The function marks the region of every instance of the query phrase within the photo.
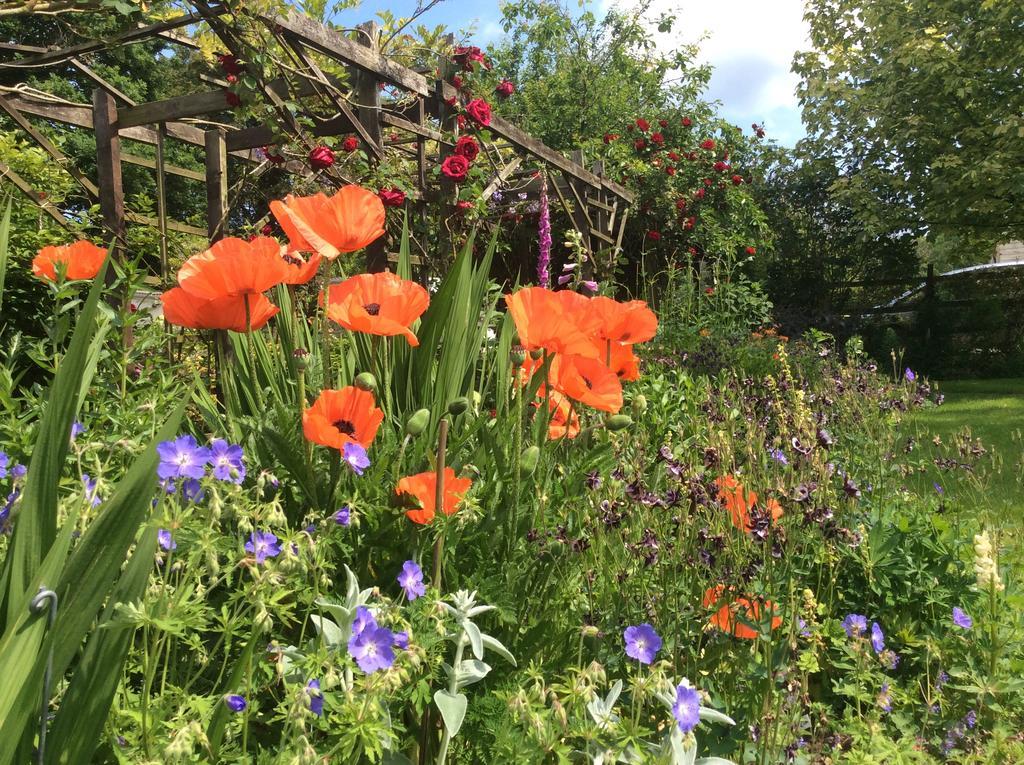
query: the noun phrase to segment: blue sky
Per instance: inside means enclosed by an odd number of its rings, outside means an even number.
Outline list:
[[[653,18],[662,12],[674,13],[678,19],[671,34],[662,36],[665,46],[697,41],[704,36],[701,58],[715,68],[707,96],[722,102],[721,112],[725,118],[745,128],[754,122],[764,122],[770,136],[790,147],[803,135],[799,107],[793,91],[799,79],[789,71],[794,52],[807,46],[807,30],[802,18],[803,0],[653,0]],[[501,38],[499,0],[445,0],[422,17],[421,22],[431,26],[442,24],[454,30],[472,29],[474,43],[483,46]],[[378,10],[386,8],[399,16],[408,15],[416,6],[416,0],[365,0],[358,8],[340,13],[334,18],[338,24],[351,25],[373,18]],[[609,5],[629,0],[593,0],[594,9],[599,13]]]

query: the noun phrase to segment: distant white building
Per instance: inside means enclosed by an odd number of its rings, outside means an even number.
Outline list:
[[[1024,261],[1024,241],[1012,241],[996,245],[993,262],[998,263]]]

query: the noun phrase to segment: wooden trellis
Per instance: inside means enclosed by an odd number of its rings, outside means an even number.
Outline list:
[[[20,85],[0,96],[0,110],[69,173],[101,210],[103,223],[118,247],[124,247],[126,223],[153,225],[161,230],[161,264],[166,278],[168,229],[214,240],[224,235],[228,210],[228,157],[234,158],[260,173],[270,166],[261,148],[287,140],[311,149],[320,137],[356,133],[367,148],[371,161],[382,161],[386,149],[405,155],[416,164],[414,205],[451,198],[452,187],[445,181],[435,182],[427,170],[451,152],[450,136],[457,130],[456,112],[450,105],[460,95],[452,85],[401,65],[379,52],[379,27],[373,22],[361,25],[357,41],[291,10],[285,15],[255,15],[251,20],[264,25],[292,61],[293,77],[258,82],[257,94],[275,110],[275,123],[256,126],[225,125],[203,128],[189,121],[228,111],[224,87],[139,105],[91,70],[85,61],[89,54],[159,36],[170,44],[195,46],[180,29],[205,21],[228,51],[245,60],[245,47],[239,29],[225,9],[195,0],[192,13],[133,29],[105,41],[89,41],[55,51],[13,43],[0,44],[0,49],[20,55],[13,63],[31,72],[50,65],[71,64],[95,84],[92,104],[71,103]],[[604,176],[600,163],[587,170],[580,151],[567,158],[495,114],[488,128],[494,139],[482,146],[481,158],[494,173],[482,192],[486,200],[507,184],[515,184],[529,195],[537,193],[537,167],[545,167],[558,202],[590,251],[620,246],[632,193]],[[28,118],[93,130],[97,144],[97,183],[92,183]],[[206,184],[208,225],[204,230],[167,217],[165,179],[168,174]],[[121,175],[122,162],[156,170],[158,217],[147,217],[125,211]],[[168,139],[204,149],[205,173],[169,164],[165,158]],[[66,216],[9,168],[0,165],[0,173],[57,220],[66,224]],[[327,108],[330,117],[315,117],[312,129],[301,126],[287,106],[288,101]],[[349,84],[338,83],[317,64],[317,57],[325,57],[350,72]],[[155,161],[121,150],[121,138],[155,146]],[[382,244],[368,253],[370,270],[385,269],[388,259]],[[349,180],[335,167],[324,172],[327,179],[339,185]],[[285,171],[309,174],[305,163],[286,162]],[[397,97],[382,99],[384,87]]]

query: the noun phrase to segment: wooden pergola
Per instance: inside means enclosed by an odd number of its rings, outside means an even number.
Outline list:
[[[20,85],[0,96],[0,110],[69,173],[102,212],[102,221],[116,247],[124,247],[127,223],[155,226],[160,230],[162,277],[167,277],[167,231],[175,231],[215,240],[224,235],[229,208],[228,157],[247,164],[258,174],[271,166],[262,148],[285,141],[312,149],[323,136],[358,134],[372,162],[380,162],[387,152],[397,152],[415,165],[413,205],[452,198],[452,187],[447,181],[436,182],[428,171],[453,151],[452,136],[459,131],[455,107],[461,94],[441,77],[430,78],[379,53],[380,29],[373,21],[360,26],[357,40],[291,10],[285,15],[252,15],[245,22],[261,25],[293,63],[287,76],[268,80],[257,75],[257,92],[275,115],[270,124],[200,126],[189,121],[227,111],[225,84],[208,77],[218,88],[140,105],[90,69],[87,57],[102,50],[158,37],[170,45],[197,46],[184,30],[204,22],[228,52],[245,61],[246,43],[238,22],[226,8],[195,0],[189,14],[132,29],[104,41],[88,41],[57,50],[0,42],[0,49],[19,55],[14,62],[30,71],[53,65],[73,65],[95,85],[92,104],[72,103]],[[632,193],[604,176],[600,162],[587,169],[579,151],[567,158],[495,114],[487,130],[493,138],[482,146],[481,158],[493,173],[482,194],[486,200],[510,183],[529,197],[539,191],[538,168],[546,172],[556,199],[590,251],[620,247]],[[90,180],[28,118],[93,130],[96,144],[97,182]],[[206,230],[168,217],[164,179],[170,175],[206,184]],[[122,182],[122,162],[151,168],[156,172],[157,214],[155,218],[126,212]],[[167,163],[166,142],[177,141],[204,150],[205,173]],[[0,164],[0,173],[63,226],[68,217],[9,167]],[[155,146],[155,160],[122,150],[122,138]],[[381,244],[368,254],[371,271],[386,268],[388,256]],[[314,117],[312,129],[296,120],[287,104],[298,103]],[[335,166],[324,171],[319,180],[339,185],[350,182]],[[347,84],[323,72],[324,59],[348,71]],[[283,169],[303,176],[311,173],[306,164],[290,160]],[[448,60],[437,71],[449,76]],[[391,97],[381,98],[385,87]]]

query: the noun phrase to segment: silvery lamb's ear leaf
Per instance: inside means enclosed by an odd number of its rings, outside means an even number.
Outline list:
[[[498,639],[486,634],[482,634],[481,637],[483,644],[487,650],[494,652],[514,666],[518,666],[513,656],[503,644]]]
[[[726,715],[716,710],[708,708],[701,707],[699,713],[700,719],[711,722],[715,722],[732,726],[736,724],[734,720]]]
[[[459,688],[465,687],[484,679],[490,671],[491,667],[482,661],[474,660],[463,660],[459,666],[457,684]]]
[[[344,638],[343,630],[334,622],[329,619],[323,618],[317,615],[310,614],[310,619],[328,647],[333,649],[348,643]]]
[[[347,582],[346,597],[349,607],[353,607],[356,598],[359,591],[358,581],[355,575],[347,565],[344,566],[346,574]]]
[[[472,652],[476,659],[483,660],[484,647],[481,632],[477,626],[471,621],[467,619],[463,621],[462,626],[469,640]]]
[[[691,740],[691,744],[688,748],[684,742],[684,736],[676,724],[674,725],[672,732],[669,737],[672,758],[671,761],[672,765],[694,765],[696,759],[697,747],[695,740]]]
[[[495,606],[487,605],[481,605],[479,606],[475,606],[468,611],[467,616],[471,618],[476,616],[482,613],[485,613],[496,608]]]
[[[453,694],[445,690],[438,690],[434,695],[434,701],[441,713],[446,730],[451,738],[455,737],[460,729],[465,716],[468,704],[467,696],[460,694]]]
[[[614,706],[618,699],[623,687],[623,683],[621,679],[617,679],[610,689],[604,701],[606,707],[610,709]]]
[[[695,760],[695,765],[736,765],[733,761],[717,757],[706,757]]]

